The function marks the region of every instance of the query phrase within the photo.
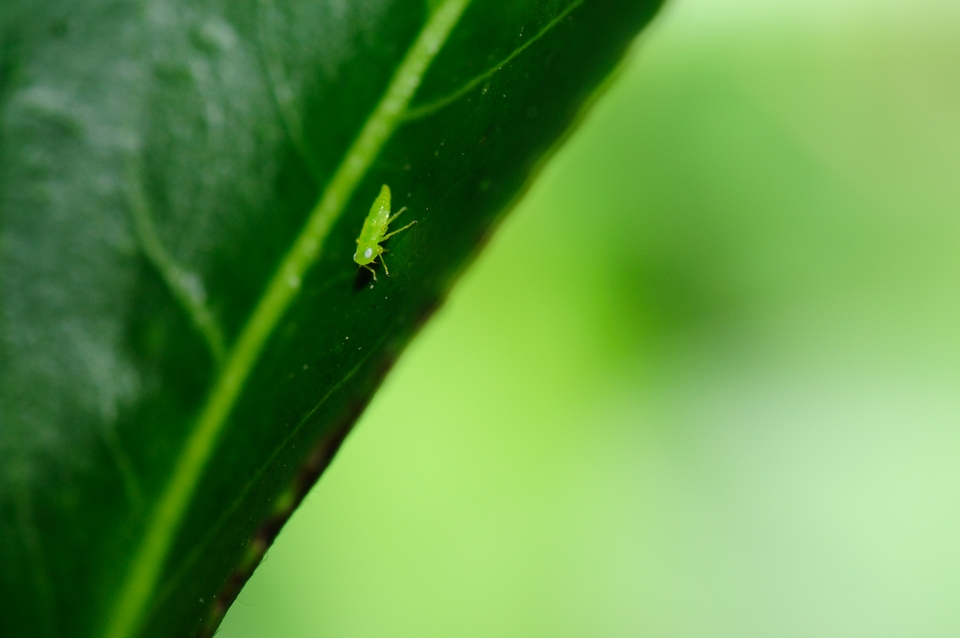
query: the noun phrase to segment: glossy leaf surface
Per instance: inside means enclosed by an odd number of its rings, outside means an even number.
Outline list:
[[[188,636],[211,633],[286,518],[323,469],[395,358],[610,72],[658,6],[653,0],[408,1],[298,2],[287,0],[199,3],[186,0],[51,2],[15,0],[0,8],[0,633],[5,636]],[[415,226],[385,243],[390,274],[375,283],[351,259],[360,225],[383,183]],[[530,249],[548,259],[563,259],[531,236]]]

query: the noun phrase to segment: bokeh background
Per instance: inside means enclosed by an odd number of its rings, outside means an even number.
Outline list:
[[[226,618],[220,635],[239,637],[665,637],[954,636],[960,633],[960,4],[955,0],[674,0],[642,39],[619,78],[543,174],[396,368],[323,478],[282,533]]]

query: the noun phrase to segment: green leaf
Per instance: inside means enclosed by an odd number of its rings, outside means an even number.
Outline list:
[[[0,9],[0,624],[3,636],[188,636],[211,633],[286,519],[326,465],[389,367],[618,62],[658,5],[657,0],[422,0],[193,2],[189,0],[49,2],[9,0]],[[386,242],[390,275],[372,279],[352,261],[355,238],[381,184],[391,185],[394,203],[415,226]],[[529,249],[547,260],[564,259],[531,236]]]

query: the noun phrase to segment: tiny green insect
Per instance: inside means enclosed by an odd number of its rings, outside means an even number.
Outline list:
[[[378,256],[388,277],[390,275],[382,255],[387,250],[378,245],[388,238],[408,228],[418,222],[414,221],[393,232],[387,233],[389,224],[395,220],[407,207],[402,208],[394,215],[390,217],[391,199],[391,191],[387,185],[383,185],[379,194],[373,203],[356,242],[358,246],[354,256],[354,261],[362,267],[373,273],[373,280],[377,280],[375,270],[369,266]]]

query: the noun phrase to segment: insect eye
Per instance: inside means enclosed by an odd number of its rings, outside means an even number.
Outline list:
[[[364,252],[364,256],[365,258],[369,258],[372,256],[373,252],[372,248],[368,247]]]

